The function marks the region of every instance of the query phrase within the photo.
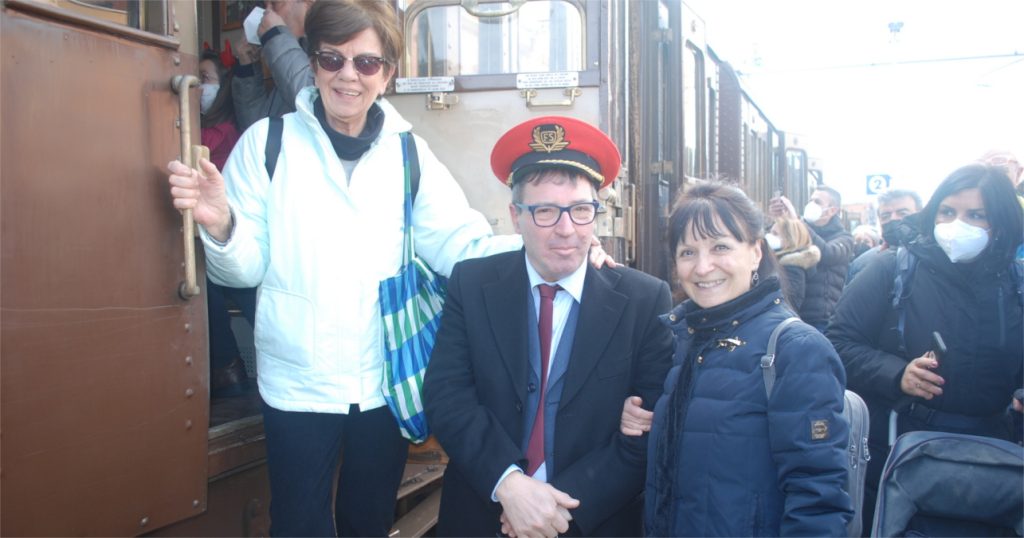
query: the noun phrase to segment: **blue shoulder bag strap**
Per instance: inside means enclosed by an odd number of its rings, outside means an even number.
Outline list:
[[[269,129],[265,147],[265,166],[271,182],[273,177],[281,147],[281,143],[283,127],[283,119],[280,117],[270,117]]]
[[[1014,260],[1011,262],[1010,273],[1017,295],[1018,303],[1024,306],[1024,243],[1017,248]]]
[[[778,338],[784,328],[793,323],[800,321],[799,317],[791,317],[782,321],[773,329],[768,342],[766,353],[761,359],[761,365],[766,393],[766,395],[769,399],[776,379],[775,366],[776,348]]]
[[[910,294],[910,287],[917,264],[917,258],[908,250],[902,246],[897,249],[896,256],[896,268],[893,285],[892,296],[892,308],[897,314],[897,332],[898,348],[901,353],[906,354],[905,335],[906,310],[903,302]]]

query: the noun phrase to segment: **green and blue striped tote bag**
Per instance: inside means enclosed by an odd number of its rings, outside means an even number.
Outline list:
[[[424,376],[439,326],[446,289],[447,279],[437,274],[424,262],[415,256],[411,218],[413,199],[411,186],[414,174],[418,176],[418,161],[414,142],[409,133],[401,133],[405,174],[403,264],[398,274],[379,282],[379,299],[381,311],[384,361],[383,393],[392,413],[396,418],[403,436],[413,442],[421,443],[429,436],[421,396]]]

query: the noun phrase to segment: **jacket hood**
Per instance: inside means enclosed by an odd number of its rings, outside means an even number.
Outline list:
[[[794,251],[779,254],[778,260],[781,266],[795,266],[804,269],[810,269],[816,266],[821,258],[821,252],[815,245],[809,245],[808,247]]]

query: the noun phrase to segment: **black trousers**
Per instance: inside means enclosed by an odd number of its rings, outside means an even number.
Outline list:
[[[208,323],[209,328],[210,360],[211,369],[217,369],[225,367],[233,360],[240,355],[236,339],[231,327],[231,322],[226,299],[234,302],[249,322],[251,326],[255,326],[254,321],[256,294],[256,288],[239,289],[218,285],[207,279]]]
[[[349,414],[337,414],[281,411],[264,403],[263,410],[271,493],[271,536],[387,536],[393,523],[396,498],[408,453],[408,442],[402,438],[395,420],[386,406],[361,413],[355,404]],[[336,499],[332,507],[332,491],[340,454],[343,460],[338,475]]]

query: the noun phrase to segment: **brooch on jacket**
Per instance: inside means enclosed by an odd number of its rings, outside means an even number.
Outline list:
[[[731,337],[729,338],[719,339],[717,342],[716,348],[726,348],[730,352],[734,350],[738,347],[747,344],[738,337]]]

